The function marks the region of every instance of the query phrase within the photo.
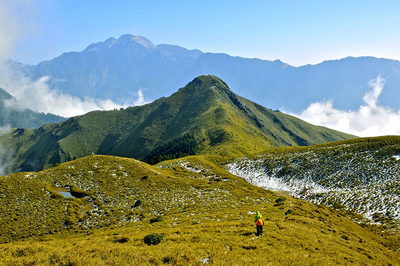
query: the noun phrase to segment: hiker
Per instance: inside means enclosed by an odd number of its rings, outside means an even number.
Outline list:
[[[256,215],[254,221],[256,223],[257,229],[257,234],[255,235],[260,236],[263,234],[263,230],[264,220],[262,216],[258,210],[256,213]]]

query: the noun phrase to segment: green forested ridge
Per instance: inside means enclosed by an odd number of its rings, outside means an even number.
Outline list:
[[[199,152],[200,148],[200,144],[195,135],[190,133],[187,133],[174,139],[170,140],[165,144],[159,146],[150,152],[143,160],[151,164],[155,164],[162,161],[167,160],[175,159],[191,155],[195,155]]]
[[[18,129],[2,138],[5,146],[15,149],[14,167],[11,171],[28,171],[45,169],[69,160],[89,155],[93,153],[98,154],[112,155],[142,159],[150,156],[153,150],[186,133],[193,134],[200,143],[199,154],[213,154],[227,156],[245,155],[275,147],[286,146],[308,145],[352,138],[353,136],[325,128],[311,125],[301,120],[277,111],[270,110],[238,96],[232,92],[224,82],[214,76],[209,75],[198,77],[177,92],[166,98],[159,99],[147,105],[128,108],[124,110],[102,111],[94,111],[82,116],[73,117],[59,124],[46,125],[34,130],[24,130]]]
[[[13,127],[17,128],[21,127],[28,128],[35,128],[39,127],[44,124],[49,123],[58,123],[66,119],[62,117],[52,114],[47,114],[33,111],[29,109],[20,110],[19,108],[12,108],[5,106],[4,100],[13,100],[12,96],[2,89],[0,87],[0,127]],[[17,104],[15,99],[14,98],[15,104]]]

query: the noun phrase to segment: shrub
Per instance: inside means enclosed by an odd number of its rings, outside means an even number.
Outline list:
[[[293,210],[289,209],[285,212],[284,216],[285,214],[285,216],[293,213]]]
[[[162,258],[162,262],[165,264],[175,264],[177,263],[177,259],[175,257],[171,256],[167,256]]]
[[[163,219],[161,216],[157,216],[156,218],[152,218],[150,219],[150,223],[160,222],[164,220]]]
[[[286,200],[286,198],[282,197],[279,198],[275,200],[276,204],[273,206],[279,206],[284,204]]]
[[[149,178],[149,176],[147,175],[144,176],[140,179],[145,180]]]
[[[148,245],[155,245],[159,244],[162,240],[166,239],[165,238],[164,234],[163,234],[151,233],[153,234],[146,235],[144,238],[144,242]]]
[[[115,242],[120,243],[125,243],[130,241],[130,238],[128,237],[119,237],[121,238],[117,238],[113,241]]]
[[[250,250],[254,250],[258,248],[255,246],[242,246],[243,249]]]
[[[138,207],[142,205],[143,204],[141,200],[140,199],[136,201],[133,207]]]
[[[70,186],[70,191],[71,195],[77,198],[82,198],[87,196],[91,196],[92,194],[92,193],[85,191],[79,188],[74,186]]]

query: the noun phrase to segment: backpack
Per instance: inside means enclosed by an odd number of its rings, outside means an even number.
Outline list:
[[[257,218],[256,224],[260,226],[264,224],[263,220],[264,219],[260,218],[258,220]]]

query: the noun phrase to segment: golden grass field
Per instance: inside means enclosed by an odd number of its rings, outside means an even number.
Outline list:
[[[369,227],[364,228],[346,218],[341,214],[326,207],[313,205],[307,202],[286,196],[285,204],[274,207],[274,202],[254,206],[254,208],[232,208],[214,215],[215,220],[198,224],[184,215],[177,214],[172,220],[180,222],[175,225],[166,216],[162,222],[151,223],[144,221],[129,226],[94,230],[88,234],[68,232],[0,245],[0,265],[162,265],[166,264],[175,265],[400,265],[400,259],[398,255],[399,236],[379,235],[379,228]],[[258,209],[266,219],[263,236],[259,237],[255,235],[254,215],[248,212]],[[159,245],[146,245],[143,240],[145,236],[152,233],[165,234],[165,238]],[[283,215],[290,208],[293,214]]]
[[[336,211],[323,205],[315,205],[307,201],[294,198],[282,192],[272,192],[254,186],[218,167],[218,157],[193,156],[152,166],[130,159],[106,156],[89,156],[37,173],[35,178],[41,182],[31,185],[33,178],[24,173],[3,177],[1,187],[10,192],[27,182],[33,191],[37,185],[39,190],[62,190],[66,184],[84,188],[98,206],[96,211],[87,206],[85,199],[65,199],[51,191],[37,200],[42,203],[41,214],[49,225],[58,228],[58,232],[49,230],[24,215],[12,216],[5,222],[7,210],[14,207],[23,210],[25,206],[36,206],[34,198],[30,201],[4,201],[2,231],[11,234],[13,229],[21,231],[21,237],[8,238],[3,235],[6,243],[0,244],[0,265],[221,265],[400,265],[399,249],[400,239],[398,235],[389,233],[376,225],[358,224],[349,219],[353,214]],[[258,209],[266,220],[263,236],[257,238],[254,217]],[[152,233],[164,234],[164,240],[157,245],[146,245],[144,237]],[[140,197],[144,204],[132,211],[130,206]],[[89,229],[82,225],[101,223],[98,229],[94,226]],[[157,216],[163,218],[158,222],[149,222]],[[69,226],[63,226],[62,219],[70,221]],[[39,228],[43,233],[35,236],[35,228]],[[102,188],[96,191],[96,182],[100,182]],[[52,206],[59,206],[57,213]],[[59,215],[55,219],[50,213]]]

